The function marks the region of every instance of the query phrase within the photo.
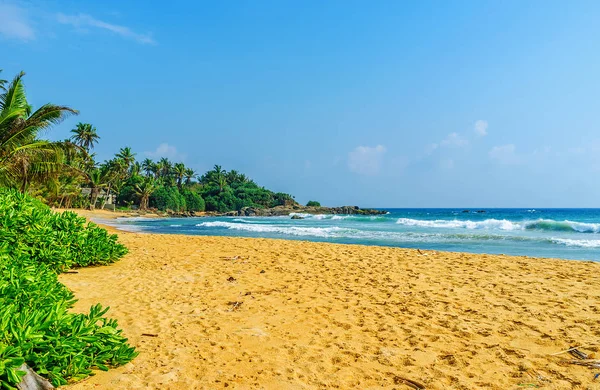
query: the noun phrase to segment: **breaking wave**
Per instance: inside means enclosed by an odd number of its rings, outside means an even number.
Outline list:
[[[396,223],[402,225],[420,227],[466,229],[494,229],[507,231],[516,230],[531,230],[550,231],[567,232],[590,233],[600,233],[600,224],[596,223],[588,223],[569,221],[567,220],[563,221],[547,220],[541,219],[533,221],[512,222],[505,219],[501,220],[493,219],[489,219],[481,221],[463,220],[420,220],[405,218],[399,218]]]
[[[595,248],[600,247],[600,240],[579,240],[571,239],[551,238],[551,242],[571,247]]]
[[[205,222],[195,225],[198,227],[220,227],[229,229],[261,233],[277,233],[298,236],[334,237],[339,237],[344,235],[344,232],[348,233],[352,230],[338,227],[310,227],[288,226],[267,225],[255,224],[243,224],[220,221],[214,221],[212,222]]]

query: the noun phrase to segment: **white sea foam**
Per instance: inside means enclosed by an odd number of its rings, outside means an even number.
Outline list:
[[[116,218],[117,221],[124,222],[131,221],[129,222],[149,221],[160,221],[165,219],[161,217],[145,217],[141,216],[143,217],[120,217]]]
[[[566,220],[562,221],[558,221],[546,219],[540,219],[533,221],[526,221],[522,224],[525,229],[534,230],[564,231],[567,232],[594,233],[600,233],[600,224],[596,223],[590,223],[578,222]]]
[[[304,213],[296,213],[294,212],[289,214],[290,217],[295,216],[304,218],[308,218],[312,217],[312,214]]]
[[[405,218],[400,218],[395,222],[398,224],[408,226],[442,228],[454,228],[477,229],[494,229],[507,230],[507,231],[519,229],[522,227],[518,224],[505,220],[488,219],[483,221],[459,220],[420,220]]]
[[[219,221],[215,221],[211,222],[205,222],[195,225],[198,227],[221,227],[234,230],[239,230],[260,233],[276,233],[300,236],[333,237],[340,237],[346,233],[350,230],[337,227],[329,227],[325,228],[317,227],[277,226],[279,225],[251,224],[241,224]]]
[[[551,241],[554,243],[572,247],[597,248],[600,247],[600,240],[581,240],[569,239],[555,238],[551,238]]]
[[[139,225],[127,224],[113,224],[115,225],[110,225],[120,230],[130,232],[138,233],[147,232],[145,231],[152,229],[148,226]]]
[[[589,223],[570,221],[569,220],[559,221],[542,219],[518,222],[512,222],[505,219],[501,220],[495,219],[487,219],[482,221],[462,220],[455,219],[453,220],[421,220],[405,218],[400,218],[395,222],[401,225],[408,226],[438,228],[471,229],[491,229],[508,231],[517,230],[525,230],[560,231],[568,232],[591,233],[600,233],[600,224],[596,223]]]

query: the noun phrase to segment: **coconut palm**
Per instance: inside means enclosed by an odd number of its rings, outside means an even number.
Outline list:
[[[0,79],[0,91],[5,91],[4,85],[7,83],[7,80]],[[1,68],[0,70],[0,74],[2,72]]]
[[[177,181],[177,184],[178,188],[181,188],[183,181],[184,176],[185,178],[186,172],[186,168],[184,164],[182,163],[176,163],[173,168],[173,173]]]
[[[227,180],[229,184],[240,181],[240,174],[235,170],[230,170],[226,175]]]
[[[145,210],[148,208],[148,204],[149,198],[154,192],[157,188],[156,184],[155,179],[151,178],[146,178],[139,184],[135,184],[135,190],[136,194],[140,197],[140,207],[139,205],[140,210]]]
[[[134,163],[136,154],[131,151],[133,150],[129,147],[125,147],[120,149],[120,150],[116,155],[117,158],[122,160],[125,164],[126,168],[126,170],[129,170],[129,167]]]
[[[187,168],[185,171],[185,179],[186,179],[185,183],[186,185],[190,185],[192,183],[192,179],[196,176],[196,172],[192,169],[191,168]]]
[[[100,189],[108,186],[109,178],[108,172],[109,171],[97,168],[95,168],[87,173],[87,180],[90,190],[89,200],[91,201],[89,206],[90,210],[94,210],[99,194]]]
[[[155,165],[153,161],[151,159],[147,158],[143,160],[141,166],[142,170],[145,172],[146,176],[150,176],[154,171]]]
[[[129,170],[129,175],[132,177],[139,176],[142,169],[142,165],[138,162],[133,162]]]
[[[2,92],[0,96],[0,185],[18,187],[24,192],[31,180],[44,180],[59,170],[62,165],[62,156],[61,147],[56,143],[37,139],[39,133],[62,121],[69,115],[78,113],[77,111],[68,107],[48,103],[33,112],[32,107],[28,104],[22,79],[25,74],[21,72],[9,84],[3,83]]]
[[[168,177],[172,172],[173,166],[171,162],[168,158],[161,158],[158,163],[160,164],[161,168],[160,172],[160,176],[164,178]]]
[[[74,129],[71,130],[72,135],[71,139],[74,143],[84,148],[88,152],[93,149],[94,145],[100,138],[97,133],[95,127],[88,123],[83,123],[79,122]]]
[[[158,161],[158,162],[154,164],[152,168],[152,172],[154,173],[154,177],[157,179],[161,176],[164,166],[162,162],[160,161]]]

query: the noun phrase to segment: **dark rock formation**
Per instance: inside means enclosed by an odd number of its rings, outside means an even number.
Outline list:
[[[222,214],[228,216],[281,216],[288,215],[292,213],[321,214],[341,214],[364,215],[379,215],[386,214],[388,211],[371,209],[361,209],[357,206],[327,207],[311,207],[295,205],[293,206],[279,206],[272,208],[260,209],[247,207],[238,211],[234,211]]]

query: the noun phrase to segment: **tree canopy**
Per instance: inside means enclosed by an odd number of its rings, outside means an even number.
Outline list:
[[[92,151],[101,138],[95,126],[89,123],[79,122],[71,131],[71,137],[61,142],[53,142],[39,138],[41,131],[59,123],[70,115],[78,115],[77,111],[68,107],[47,103],[35,111],[27,100],[23,83],[24,73],[20,73],[10,82],[0,79],[0,186],[16,188],[34,195],[53,206],[90,208],[103,207],[109,202],[116,200],[116,207],[134,207],[144,210],[150,208],[166,211],[183,212],[211,211],[224,212],[239,210],[245,207],[264,208],[297,203],[290,194],[277,193],[260,186],[247,176],[235,170],[228,171],[219,165],[199,176],[195,170],[179,161],[174,162],[164,156],[156,161],[148,158],[138,161],[136,153],[128,146],[120,148],[111,159],[103,162],[96,161],[96,156]]]

